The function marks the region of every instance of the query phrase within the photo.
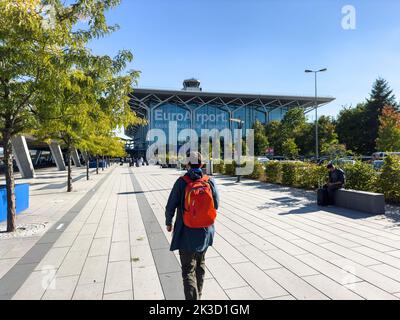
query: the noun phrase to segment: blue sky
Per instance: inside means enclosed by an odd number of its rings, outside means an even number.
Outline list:
[[[97,40],[90,45],[94,52],[113,55],[120,49],[130,49],[135,56],[130,68],[142,71],[138,87],[181,88],[183,79],[190,77],[200,78],[204,91],[227,91],[313,95],[314,91],[313,75],[304,73],[304,69],[328,67],[328,72],[319,75],[319,94],[337,97],[336,101],[320,109],[321,114],[336,115],[343,105],[354,105],[364,100],[369,94],[373,82],[379,75],[387,80],[400,100],[400,0],[302,0],[133,0],[122,0],[122,4],[108,13],[108,22],[120,24],[120,30],[105,38]],[[341,23],[343,17],[342,7],[346,5],[352,5],[356,10],[356,30],[343,30]]]

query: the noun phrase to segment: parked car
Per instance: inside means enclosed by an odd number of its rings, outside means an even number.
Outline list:
[[[374,169],[376,170],[380,170],[384,164],[384,160],[374,160],[372,164]]]
[[[400,157],[400,152],[376,152],[372,154],[372,158],[375,160],[383,160],[386,156],[391,155],[399,155]]]
[[[287,160],[286,157],[282,156],[274,156],[273,155],[272,160],[282,161]]]
[[[265,163],[269,161],[270,161],[270,159],[266,157],[259,157],[258,156],[257,161],[261,163]]]

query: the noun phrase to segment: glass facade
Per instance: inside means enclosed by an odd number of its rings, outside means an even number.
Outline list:
[[[169,126],[171,121],[176,122],[178,139],[178,146],[187,141],[181,130],[193,129],[200,138],[202,129],[216,129],[220,131],[226,129],[235,129],[239,127],[238,123],[230,120],[230,118],[241,119],[244,123],[243,129],[251,129],[256,120],[262,123],[281,120],[290,108],[299,107],[306,113],[313,109],[315,105],[315,97],[263,95],[230,93],[203,92],[196,80],[196,88],[192,84],[189,89],[187,85],[194,81],[189,80],[184,83],[184,90],[135,89],[131,95],[131,108],[148,121],[147,125],[138,125],[128,128],[128,135],[132,136],[134,140],[135,150],[141,153],[147,149],[149,142],[145,140],[149,129],[159,129],[163,131],[167,139],[170,135]],[[335,99],[331,97],[318,97],[318,105],[327,104]],[[179,139],[180,132],[182,137]]]

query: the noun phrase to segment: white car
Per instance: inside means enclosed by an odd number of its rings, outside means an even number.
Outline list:
[[[269,161],[270,161],[270,159],[266,157],[259,157],[258,156],[257,161],[261,163],[265,163]]]

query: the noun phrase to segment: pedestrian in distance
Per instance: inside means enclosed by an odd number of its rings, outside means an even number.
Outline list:
[[[190,152],[187,156],[188,163],[186,174],[182,177],[178,178],[173,187],[169,196],[165,211],[167,232],[173,232],[173,234],[170,251],[179,250],[182,272],[184,292],[186,300],[201,300],[205,271],[205,257],[208,246],[212,246],[215,231],[214,222],[216,218],[219,200],[218,192],[216,186],[215,181],[204,174],[201,168],[203,167],[202,158],[200,152]],[[176,212],[176,215],[174,227],[171,226]]]

